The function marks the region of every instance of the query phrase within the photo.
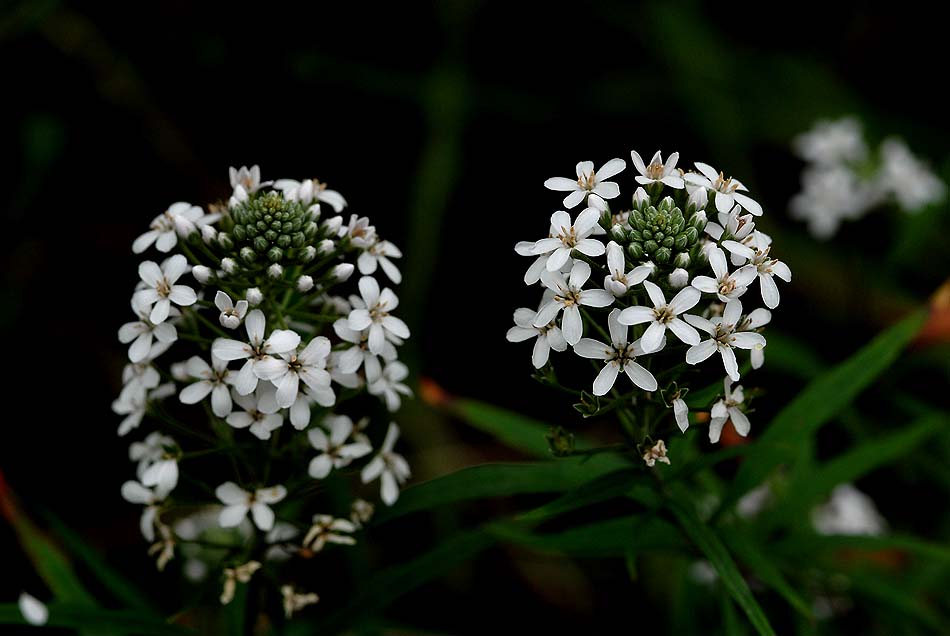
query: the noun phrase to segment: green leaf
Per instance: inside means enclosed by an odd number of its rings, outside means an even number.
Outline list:
[[[503,444],[537,458],[546,459],[552,458],[546,436],[550,427],[541,422],[498,407],[474,400],[460,398],[448,403],[451,412],[470,425],[489,434]]]
[[[950,565],[950,547],[942,543],[935,543],[917,537],[897,534],[891,534],[880,536],[850,535],[822,535],[807,533],[793,535],[774,545],[775,550],[792,558],[798,559],[806,555],[811,556],[827,552],[837,552],[843,550],[867,551],[898,550],[914,555],[926,560],[937,561]]]
[[[572,459],[565,459],[552,462],[513,464],[489,464],[470,467],[413,486],[402,492],[396,505],[379,512],[374,523],[382,523],[414,512],[433,508],[437,506],[483,498],[568,491],[591,479],[613,470],[610,460],[605,467],[602,456],[596,456],[587,461]]]
[[[631,469],[613,471],[595,478],[566,493],[548,504],[541,506],[521,515],[517,519],[523,522],[539,522],[567,512],[622,496],[627,495],[636,482],[648,478],[643,472]]]
[[[535,533],[528,527],[518,523],[497,522],[489,526],[489,531],[499,540],[547,553],[560,553],[582,557],[616,557],[627,558],[631,552],[660,550],[679,551],[685,550],[688,545],[676,527],[653,514],[627,516],[589,524],[554,533]]]
[[[770,527],[807,519],[809,509],[824,500],[836,485],[853,481],[883,465],[905,457],[915,448],[934,434],[947,428],[950,418],[941,413],[921,418],[903,430],[868,441],[812,470],[788,485],[786,497],[782,503],[773,507],[764,522]]]
[[[146,636],[181,636],[197,633],[193,630],[180,626],[170,624],[160,619],[153,618],[133,610],[107,610],[69,603],[53,602],[48,605],[49,612],[48,627],[57,627],[88,631],[104,636],[124,636],[131,634]],[[27,625],[15,603],[0,605],[0,625]]]
[[[66,525],[51,511],[41,509],[40,513],[47,523],[51,530],[59,539],[70,553],[84,562],[89,570],[105,588],[109,590],[117,599],[127,606],[156,614],[156,608],[135,584],[112,567],[100,553],[88,545],[84,539]]]
[[[676,499],[670,498],[666,504],[687,536],[706,557],[717,571],[723,584],[737,604],[744,612],[753,626],[761,636],[774,636],[775,633],[763,611],[755,599],[729,553],[715,532],[699,519],[694,510]]]
[[[862,596],[872,602],[867,604],[872,607],[878,606],[882,609],[886,608],[890,619],[895,612],[916,620],[930,629],[935,633],[945,633],[947,623],[932,609],[921,600],[918,596],[903,589],[900,585],[880,576],[861,575],[850,578],[851,592],[858,596]],[[903,624],[907,621],[895,620],[894,624]]]
[[[830,420],[883,372],[888,369],[919,330],[927,315],[924,310],[917,310],[889,328],[852,356],[812,381],[771,423],[749,453],[740,468],[721,506],[722,510],[729,509],[742,495],[762,482],[771,470],[794,457],[803,444],[807,442],[818,428]]]
[[[359,586],[358,591],[347,605],[317,623],[311,633],[335,633],[380,611],[401,596],[417,588],[421,585],[450,571],[461,563],[470,559],[494,545],[495,538],[484,529],[476,529],[461,533],[444,541],[436,548],[406,563],[385,569]]]
[[[795,589],[790,586],[777,567],[765,553],[747,537],[728,534],[724,537],[728,546],[747,567],[764,583],[770,587],[776,592],[804,617],[811,619],[812,615],[811,605]]]

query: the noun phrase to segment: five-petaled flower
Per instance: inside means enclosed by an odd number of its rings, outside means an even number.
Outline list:
[[[605,180],[616,175],[625,169],[626,164],[622,159],[616,158],[609,161],[595,172],[593,161],[580,161],[576,166],[577,180],[560,177],[548,178],[543,185],[550,190],[569,192],[563,202],[564,208],[571,209],[588,197],[592,206],[603,208],[604,199],[612,199],[618,197],[620,191],[617,183]]]
[[[591,274],[591,268],[586,262],[575,260],[567,279],[559,272],[546,271],[542,273],[542,281],[554,294],[553,298],[540,308],[534,322],[534,327],[544,327],[550,323],[563,311],[561,327],[565,341],[572,346],[578,343],[583,334],[583,323],[579,306],[600,307],[607,307],[615,301],[613,294],[602,289],[583,289]]]
[[[628,344],[628,327],[619,322],[620,310],[614,308],[607,317],[611,343],[607,344],[588,338],[581,339],[574,347],[574,351],[582,357],[607,362],[595,379],[593,385],[593,395],[603,396],[611,390],[620,371],[624,372],[636,386],[646,391],[655,391],[658,385],[654,376],[635,360],[644,353],[638,341]]]

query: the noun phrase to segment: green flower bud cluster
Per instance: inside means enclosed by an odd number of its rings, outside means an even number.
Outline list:
[[[668,195],[655,205],[650,201],[642,200],[630,211],[627,220],[629,227],[613,227],[610,235],[626,247],[627,253],[634,262],[651,261],[662,270],[671,270],[675,268],[687,268],[693,263],[701,262],[702,257],[699,240],[707,223],[704,212],[696,212],[693,205],[685,206],[689,215],[684,215],[681,207]]]
[[[246,265],[266,265],[276,263],[291,263],[307,259],[308,248],[318,241],[317,214],[299,202],[285,199],[280,192],[271,191],[254,196],[232,208],[221,224],[222,229],[217,238],[218,245],[238,258]]]

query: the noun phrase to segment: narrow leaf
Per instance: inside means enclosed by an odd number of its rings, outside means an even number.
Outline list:
[[[48,605],[49,615],[47,626],[83,630],[103,636],[124,636],[131,634],[146,636],[185,636],[196,632],[181,626],[170,624],[160,619],[156,619],[132,610],[108,610],[70,603],[54,602]],[[16,604],[2,604],[0,608],[0,625],[27,625]]]
[[[777,593],[805,618],[812,619],[812,612],[811,607],[807,600],[793,588],[788,583],[777,567],[767,555],[747,537],[739,537],[726,534],[728,546],[747,567],[764,583],[770,587]]]

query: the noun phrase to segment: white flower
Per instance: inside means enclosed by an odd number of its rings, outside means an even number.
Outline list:
[[[222,326],[229,329],[235,329],[239,327],[248,310],[248,300],[239,300],[235,306],[230,297],[225,292],[218,290],[215,296],[215,305],[220,310],[219,321]]]
[[[265,340],[265,317],[262,311],[255,309],[248,314],[245,320],[245,328],[249,339],[249,343],[219,338],[212,343],[212,354],[222,360],[228,361],[246,359],[245,363],[240,370],[234,383],[234,387],[239,394],[246,395],[254,391],[261,377],[256,369],[259,364],[273,355],[290,352],[296,349],[300,342],[300,336],[293,331],[280,329],[273,330],[270,336]]]
[[[734,178],[725,179],[722,172],[718,172],[707,164],[700,162],[694,164],[701,174],[691,173],[686,174],[685,178],[686,182],[699,186],[707,190],[715,192],[715,201],[717,209],[721,212],[729,212],[736,203],[750,213],[756,216],[762,216],[762,209],[760,205],[748,196],[741,193],[747,190],[743,184]]]
[[[741,319],[736,331],[756,331],[767,324],[771,321],[771,313],[768,309],[762,308],[757,308]],[[751,365],[753,369],[760,369],[764,363],[764,352],[765,346],[761,347],[753,347],[750,352]]]
[[[509,342],[520,342],[536,337],[532,355],[532,362],[535,368],[540,369],[548,362],[551,349],[560,352],[566,350],[567,344],[557,324],[554,320],[543,326],[537,328],[534,324],[537,312],[528,308],[520,308],[514,311],[515,326],[508,330],[506,337]]]
[[[818,533],[828,535],[856,535],[879,536],[887,531],[887,523],[878,511],[872,499],[850,484],[840,484],[833,490],[829,501],[813,511],[811,517],[812,523]]]
[[[302,430],[306,429],[310,422],[311,417],[310,406],[314,402],[324,407],[332,407],[336,401],[336,396],[333,390],[330,386],[313,389],[306,385],[304,389],[299,392],[295,401],[289,408],[289,418],[294,428],[298,430]],[[333,378],[328,367],[327,372],[331,379]]]
[[[397,285],[401,282],[401,273],[389,258],[401,258],[403,253],[391,242],[377,239],[362,252],[357,259],[357,263],[360,273],[366,275],[373,275],[379,266],[391,281]]]
[[[575,353],[588,359],[604,360],[606,364],[593,382],[593,393],[597,396],[606,395],[612,388],[621,369],[636,386],[646,391],[654,391],[658,388],[656,379],[648,370],[636,362],[636,358],[644,353],[640,347],[640,341],[628,344],[628,327],[619,323],[620,309],[613,309],[608,317],[608,326],[612,343],[607,344],[588,338],[581,339],[574,347]]]
[[[129,457],[130,461],[138,462],[137,473],[140,479],[145,470],[153,463],[159,460],[164,456],[166,452],[165,448],[176,446],[175,440],[168,436],[163,435],[157,431],[153,431],[141,442],[133,442],[129,448]]]
[[[364,380],[359,374],[352,372],[345,372],[340,369],[342,354],[340,351],[332,351],[327,361],[327,371],[330,373],[332,381],[346,388],[358,389],[364,385]]]
[[[539,282],[541,273],[545,268],[549,255],[545,254],[538,256],[535,251],[536,241],[520,241],[515,246],[516,253],[522,256],[532,256],[536,257],[535,259],[524,275],[524,282],[528,285],[533,285]],[[550,234],[555,234],[552,228]]]
[[[255,373],[262,379],[272,381],[277,388],[276,397],[278,405],[282,408],[290,407],[297,399],[300,380],[313,389],[317,390],[329,388],[331,381],[330,375],[325,371],[326,361],[331,349],[330,341],[325,337],[319,336],[312,339],[300,353],[293,351],[281,353],[279,357],[268,357],[255,364]]]
[[[139,269],[139,274],[145,287],[136,292],[135,296],[140,304],[150,306],[151,310],[149,316],[150,323],[157,325],[163,322],[168,318],[172,302],[182,307],[193,305],[196,301],[197,296],[194,290],[189,286],[175,284],[180,277],[188,270],[188,263],[183,255],[176,254],[165,261],[161,268],[154,261],[147,261],[140,264]]]
[[[675,168],[680,154],[676,151],[670,155],[666,164],[664,165],[661,152],[658,150],[652,158],[649,165],[645,165],[640,155],[634,149],[631,153],[633,164],[641,174],[635,178],[638,183],[644,185],[659,182],[676,189],[682,189],[685,185],[681,172]]]
[[[744,294],[749,284],[756,278],[757,268],[752,265],[745,265],[730,274],[724,251],[718,247],[712,246],[705,251],[716,278],[705,276],[695,276],[692,282],[692,287],[702,292],[716,294],[723,303],[737,298]]]
[[[728,377],[724,379],[724,391],[723,398],[716,402],[711,409],[711,418],[709,432],[709,441],[714,444],[719,441],[723,427],[726,421],[730,419],[736,432],[743,437],[747,436],[750,430],[750,423],[744,412],[738,407],[744,403],[744,394],[742,385],[738,385],[732,390],[731,386],[734,381]]]
[[[558,177],[547,179],[543,185],[550,190],[570,192],[562,203],[569,210],[589,196],[591,200],[597,199],[599,203],[603,204],[603,199],[612,199],[619,196],[620,191],[618,183],[605,180],[619,173],[627,166],[622,159],[617,158],[609,161],[595,173],[592,161],[580,161],[576,166],[576,180]]]
[[[661,289],[651,281],[642,281],[654,307],[635,306],[624,309],[619,315],[619,322],[624,325],[649,324],[640,340],[644,352],[653,353],[662,349],[666,330],[669,329],[678,339],[687,344],[694,345],[699,343],[699,334],[678,316],[692,308],[698,303],[701,295],[699,291],[692,287],[682,288],[668,304]]]
[[[872,186],[864,181],[848,166],[812,166],[802,172],[802,191],[793,197],[790,203],[790,212],[793,217],[807,222],[809,231],[816,238],[827,239],[834,235],[842,220],[855,220],[864,215],[870,208],[878,203],[880,195]]]
[[[345,342],[354,345],[340,352],[338,369],[342,373],[355,373],[362,365],[368,382],[372,383],[380,377],[382,369],[378,356],[369,350],[368,345],[369,329],[358,331],[350,329],[348,320],[343,317],[334,322],[333,328],[338,337]],[[396,349],[390,341],[384,340],[383,347],[380,356],[387,361],[394,361],[397,357]]]
[[[161,378],[157,369],[153,366],[152,362],[156,356],[152,355],[157,347],[162,346],[159,342],[152,349],[147,357],[138,363],[129,363],[124,366],[122,374],[123,387],[119,397],[119,401],[129,401],[133,396],[144,397],[148,390],[156,388],[159,384]]]
[[[334,543],[342,545],[355,545],[356,541],[353,537],[343,533],[352,533],[356,531],[356,527],[351,521],[344,519],[336,519],[329,515],[322,515],[318,514],[313,516],[313,524],[304,538],[303,545],[314,552],[319,552],[328,543]]]
[[[177,328],[168,321],[155,325],[149,319],[151,305],[138,295],[132,297],[132,309],[140,317],[138,321],[126,323],[118,330],[118,339],[123,344],[131,343],[128,352],[130,362],[137,363],[147,359],[152,348],[153,338],[164,344],[171,344],[177,340]],[[178,310],[173,310],[175,314]]]
[[[129,480],[122,484],[121,491],[122,497],[130,503],[146,505],[140,518],[140,530],[144,538],[150,543],[155,541],[155,531],[157,516],[161,505],[168,493],[157,487],[153,489],[148,488],[136,481]]]
[[[322,453],[311,460],[308,471],[311,477],[315,479],[323,479],[329,474],[332,468],[341,468],[350,464],[353,459],[360,458],[372,452],[372,447],[367,443],[358,441],[348,444],[346,443],[353,431],[353,421],[346,415],[329,415],[324,421],[324,425],[328,427],[330,431],[329,437],[321,428],[313,428],[308,431],[308,438],[312,446]]]
[[[24,619],[28,624],[36,626],[42,626],[47,623],[49,615],[48,608],[40,601],[26,592],[24,592],[19,595],[18,604],[19,610]]]
[[[704,231],[718,242],[723,242],[723,246],[732,251],[726,243],[731,242],[740,244],[754,231],[754,218],[751,214],[741,215],[741,208],[737,205],[728,212],[718,212],[717,216],[719,223],[708,221]]]
[[[186,363],[185,369],[188,376],[199,380],[182,389],[179,395],[180,401],[185,404],[197,404],[211,393],[211,404],[213,413],[218,417],[225,418],[230,414],[233,406],[229,387],[236,381],[227,366],[227,362],[212,354],[210,367],[205,360],[196,356],[191,357]]]
[[[254,165],[249,169],[243,165],[239,170],[229,166],[229,178],[232,189],[236,190],[239,186],[248,194],[256,192],[260,187],[269,185],[269,182],[261,182],[260,169],[258,165]]]
[[[938,177],[922,162],[914,155],[901,139],[891,138],[884,141],[881,146],[881,155],[882,163],[877,180],[878,187],[883,191],[894,196],[898,204],[904,211],[915,212],[930,204],[942,201],[946,195],[947,188],[943,181]]]
[[[256,561],[250,561],[235,568],[224,568],[225,581],[220,599],[221,605],[227,605],[233,600],[236,589],[236,583],[240,582],[245,584],[249,582],[253,574],[262,567],[260,562]]]
[[[133,429],[138,427],[145,414],[149,401],[155,401],[163,399],[175,393],[175,386],[172,382],[159,386],[146,395],[137,393],[122,397],[112,403],[112,409],[116,414],[126,416],[120,424],[118,430],[118,435],[123,436],[127,434]]]
[[[244,490],[234,483],[229,481],[218,486],[215,492],[217,498],[226,506],[221,511],[219,517],[219,525],[223,528],[238,527],[250,511],[254,524],[261,530],[266,532],[273,528],[275,519],[274,513],[269,506],[278,503],[286,497],[287,492],[283,485],[277,485],[250,492]]]
[[[786,263],[769,257],[770,246],[762,250],[755,250],[751,264],[755,267],[759,282],[761,296],[765,305],[771,309],[777,308],[780,301],[780,293],[774,280],[776,276],[786,282],[791,282],[791,271]]]
[[[648,467],[654,467],[656,462],[664,463],[668,465],[671,463],[667,455],[667,449],[664,440],[661,439],[656,442],[654,446],[648,449],[643,453],[642,458]]]
[[[411,475],[410,467],[403,457],[392,450],[399,436],[399,427],[394,423],[390,423],[384,442],[378,453],[361,471],[361,479],[364,484],[380,478],[381,482],[381,499],[388,505],[394,504],[398,498],[399,492],[399,485],[405,482]]]
[[[285,616],[288,620],[296,613],[308,606],[317,603],[319,599],[318,595],[314,593],[307,593],[299,592],[292,585],[286,584],[281,587],[281,592],[283,599],[283,605]]]
[[[552,300],[540,308],[534,322],[534,326],[543,327],[550,324],[563,309],[563,315],[561,327],[565,341],[573,347],[583,336],[583,324],[579,306],[606,307],[614,302],[614,295],[602,289],[582,290],[583,286],[590,277],[591,271],[589,264],[582,261],[574,261],[568,280],[561,273],[546,270],[542,274],[542,282],[555,294]]]
[[[822,120],[817,122],[811,130],[796,137],[793,142],[793,148],[798,156],[807,161],[823,164],[832,164],[842,162],[854,162],[862,160],[867,156],[868,149],[864,140],[860,122],[855,117],[846,117],[835,121]]]
[[[260,386],[253,395],[241,395],[235,391],[233,398],[244,411],[236,411],[229,414],[226,418],[226,422],[231,426],[238,429],[248,428],[251,433],[262,440],[270,439],[272,431],[281,427],[283,423],[283,415],[279,412],[280,408],[277,404],[274,387],[268,384]]]
[[[593,257],[603,255],[605,251],[605,245],[596,239],[588,238],[599,226],[600,213],[596,208],[590,207],[580,212],[572,226],[568,212],[560,211],[553,213],[551,219],[552,237],[536,241],[533,252],[539,255],[549,254],[546,263],[546,271],[558,271],[570,258],[572,250],[576,250],[588,256]]]
[[[389,314],[398,307],[398,298],[388,287],[381,291],[377,282],[373,277],[365,276],[359,280],[359,289],[365,307],[358,307],[353,309],[348,316],[348,327],[356,332],[369,328],[368,345],[370,352],[378,355],[382,353],[387,335],[394,336],[398,338],[407,338],[411,335],[408,328],[402,320]]]
[[[339,229],[338,234],[339,238],[348,237],[353,246],[363,249],[366,249],[377,239],[375,227],[371,225],[368,217],[360,217],[356,214],[352,214],[348,225]]]
[[[141,478],[142,485],[146,487],[154,487],[159,494],[166,494],[170,492],[177,486],[179,474],[177,454],[171,453],[162,453],[164,454],[150,464],[148,468],[142,473]]]
[[[685,401],[680,397],[676,397],[673,401],[672,405],[675,420],[681,432],[684,432],[689,428],[688,407]]]
[[[327,189],[326,185],[314,179],[308,179],[301,181],[289,179],[279,179],[272,185],[283,192],[285,199],[293,201],[299,201],[304,204],[309,204],[314,200],[327,203],[338,213],[347,205],[345,200],[339,192]]]
[[[394,361],[386,364],[380,376],[375,382],[368,384],[368,392],[373,395],[382,396],[389,411],[394,412],[399,409],[401,402],[400,394],[411,397],[412,392],[402,381],[408,377],[409,371],[405,364],[398,361]]]
[[[150,230],[139,236],[133,243],[132,249],[134,253],[138,254],[143,252],[154,243],[157,249],[161,252],[166,253],[176,246],[179,236],[186,237],[193,232],[200,226],[217,221],[220,215],[204,215],[202,208],[183,202],[178,202],[173,204],[163,213],[155,217],[150,225]]]
[[[625,273],[626,263],[623,249],[617,242],[611,241],[606,246],[607,263],[609,273],[604,280],[604,288],[617,297],[625,295],[629,289],[641,283],[654,272],[655,266],[651,263],[645,263],[638,266]]]
[[[685,316],[686,321],[698,329],[710,334],[711,338],[691,347],[686,354],[687,363],[694,365],[707,359],[717,351],[721,355],[726,372],[735,382],[740,378],[734,348],[749,349],[760,348],[766,346],[766,340],[761,334],[753,332],[737,332],[736,329],[742,313],[742,302],[736,299],[726,303],[723,316],[715,317],[711,320],[692,315]]]
[[[373,504],[363,499],[355,499],[351,504],[350,519],[357,528],[361,527],[371,519],[375,510]]]

